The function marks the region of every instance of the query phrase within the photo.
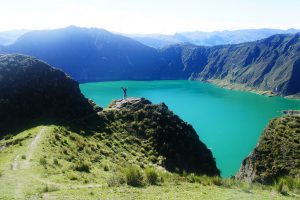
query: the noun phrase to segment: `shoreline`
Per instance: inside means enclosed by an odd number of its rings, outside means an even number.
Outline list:
[[[255,89],[251,87],[246,86],[242,84],[233,83],[229,83],[226,81],[218,79],[210,79],[206,81],[202,81],[205,82],[210,83],[223,88],[231,90],[243,91],[250,92],[255,94],[262,95],[268,97],[282,97],[288,99],[296,100],[300,100],[300,95],[293,95],[283,96],[276,94],[271,91],[265,90],[261,90]],[[202,80],[198,80],[196,81],[200,81]]]

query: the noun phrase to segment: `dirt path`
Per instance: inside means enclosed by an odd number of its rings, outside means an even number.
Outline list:
[[[11,166],[12,166],[12,170],[14,171],[18,169],[19,163],[18,162],[20,155],[17,155],[14,160]]]
[[[26,155],[26,159],[24,160],[19,158],[22,156],[19,154],[16,156],[11,165],[11,169],[16,172],[12,175],[16,176],[20,176],[17,178],[20,180],[15,182],[14,193],[15,198],[18,199],[22,199],[24,196],[23,197],[24,191],[23,192],[24,184],[23,186],[24,182],[22,180],[30,177],[22,177],[23,174],[21,173],[24,173],[23,169],[28,169],[30,166],[30,160],[32,159],[34,151],[38,144],[41,138],[41,137],[45,130],[45,127],[42,127],[35,137],[31,142],[28,147],[26,152],[24,152],[24,155]]]
[[[23,164],[23,168],[25,168],[25,169],[30,167],[30,161],[32,158],[33,153],[35,149],[41,138],[41,137],[45,130],[45,127],[42,127],[42,128],[35,137],[30,144],[28,148],[27,154],[26,155],[26,159]]]

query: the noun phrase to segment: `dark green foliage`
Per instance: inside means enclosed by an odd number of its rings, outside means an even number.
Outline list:
[[[26,159],[26,155],[22,155],[21,158],[25,160]]]
[[[46,158],[40,158],[39,162],[41,166],[42,165],[44,167],[45,167],[47,166],[47,162]]]
[[[237,177],[240,179],[247,179],[251,181],[256,181],[270,184],[275,181],[280,177],[287,176],[296,177],[300,175],[300,136],[299,132],[300,128],[300,116],[294,116],[285,116],[271,120],[269,124],[265,129],[259,141],[258,145],[250,155],[243,162],[242,167]],[[250,178],[249,175],[248,171],[252,171]]]
[[[73,168],[75,168],[73,169],[77,171],[89,173],[91,169],[91,164],[85,161],[81,161],[77,163],[76,163]]]

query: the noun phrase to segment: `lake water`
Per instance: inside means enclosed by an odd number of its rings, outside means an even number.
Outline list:
[[[92,99],[100,106],[105,107],[114,99],[121,99],[123,94],[121,87],[128,87],[128,97],[144,97],[150,100],[154,103],[165,102],[171,110],[193,126],[197,132],[200,138],[212,151],[223,177],[228,177],[235,174],[238,171],[242,161],[253,149],[256,145],[261,133],[271,118],[282,115],[281,111],[287,109],[300,109],[300,101],[296,100],[290,100],[279,97],[267,97],[247,92],[236,91],[224,89],[210,84],[194,81],[119,81],[115,82],[110,82],[88,83],[80,85],[81,90],[86,97]]]

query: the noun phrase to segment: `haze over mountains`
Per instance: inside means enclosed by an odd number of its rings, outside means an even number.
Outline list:
[[[247,42],[254,41],[266,38],[276,34],[294,34],[300,31],[299,30],[293,29],[284,30],[276,29],[242,29],[244,30],[225,31],[221,31],[205,32],[201,31],[177,33],[173,35],[153,34],[127,34],[126,36],[130,37],[148,46],[156,48],[161,48],[165,46],[170,45],[182,43],[189,43],[197,45],[206,46],[211,46],[229,44],[235,44]]]
[[[52,65],[60,68],[78,81],[83,82],[115,80],[150,80],[173,79],[193,79],[213,82],[227,86],[239,86],[239,88],[266,91],[285,96],[290,95],[298,95],[300,91],[300,45],[299,34],[281,34],[257,41],[239,44],[208,47],[185,44],[172,45],[161,49],[156,49],[124,36],[114,34],[102,29],[89,29],[72,26],[66,28],[53,30],[35,31],[24,34],[14,44],[2,47],[1,53],[19,53],[31,55],[46,61]]]

